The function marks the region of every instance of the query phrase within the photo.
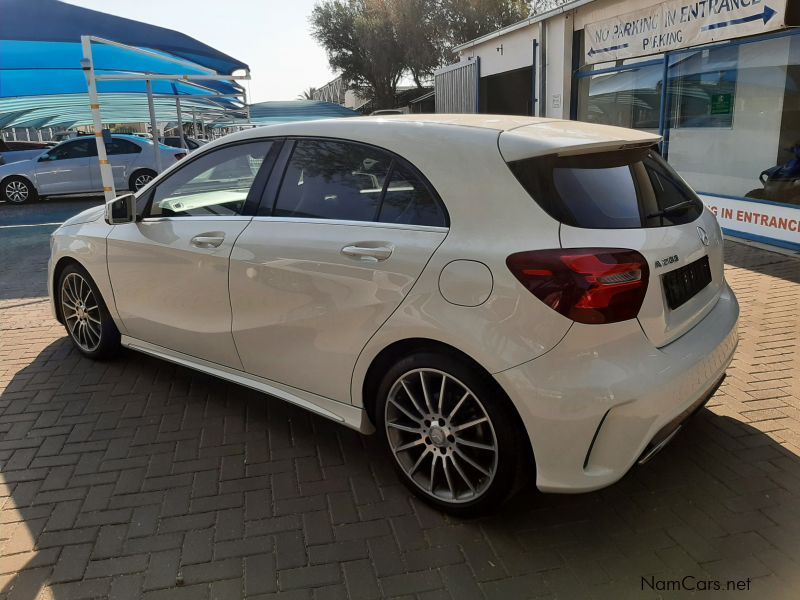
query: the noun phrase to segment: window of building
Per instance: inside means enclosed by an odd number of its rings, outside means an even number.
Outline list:
[[[579,79],[579,102],[578,119],[584,121],[654,131],[658,131],[662,89],[663,67],[660,63],[651,65],[623,67],[619,70],[592,75]]]
[[[599,70],[600,65],[581,67],[576,79],[578,101],[577,118],[584,121],[635,128],[655,132],[662,131],[665,137],[662,152],[672,166],[696,191],[734,197],[746,197],[800,206],[800,35],[784,35],[671,52],[665,58],[651,57],[625,60],[616,67]],[[668,61],[667,93],[663,95],[664,59]],[[664,111],[661,106],[661,97],[666,97]]]
[[[723,195],[755,198],[796,205],[800,205],[800,36],[794,35],[679,53],[670,56],[670,92],[669,96],[668,141],[665,152],[671,165],[698,191]]]

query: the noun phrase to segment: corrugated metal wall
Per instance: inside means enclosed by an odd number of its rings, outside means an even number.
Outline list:
[[[480,73],[479,58],[469,60],[451,65],[435,72],[435,100],[437,113],[477,113],[479,109],[479,95],[478,90]]]

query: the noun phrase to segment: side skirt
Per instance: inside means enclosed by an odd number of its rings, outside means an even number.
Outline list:
[[[294,404],[314,413],[366,434],[374,433],[374,428],[367,415],[365,410],[351,405],[336,401],[302,390],[221,365],[174,351],[123,335],[120,343],[125,347],[205,373],[264,393]]]

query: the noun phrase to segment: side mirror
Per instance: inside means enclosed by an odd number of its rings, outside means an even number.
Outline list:
[[[105,220],[108,224],[113,225],[119,224],[132,223],[136,221],[136,199],[134,194],[130,193],[118,197],[113,200],[106,203],[105,210]]]
[[[49,154],[49,153],[46,152],[38,157],[38,162],[42,162],[49,161],[51,158]]]

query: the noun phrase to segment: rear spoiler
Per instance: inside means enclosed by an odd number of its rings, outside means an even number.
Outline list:
[[[646,132],[618,127],[592,124],[576,121],[554,121],[520,127],[502,132],[499,136],[498,147],[503,159],[508,162],[548,155],[567,156],[598,152],[652,147],[661,141],[661,136]]]

